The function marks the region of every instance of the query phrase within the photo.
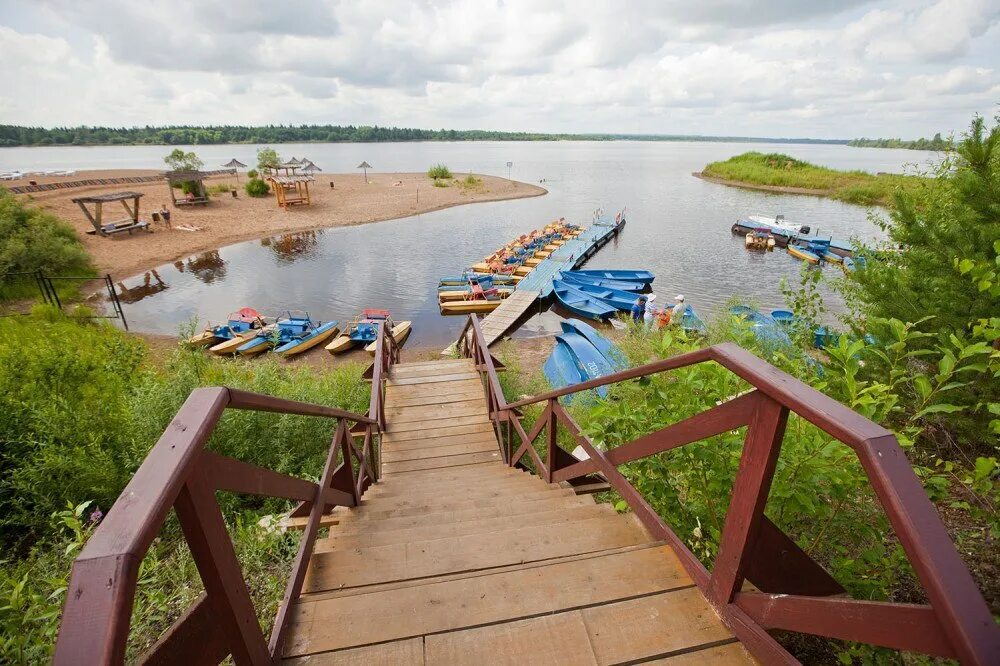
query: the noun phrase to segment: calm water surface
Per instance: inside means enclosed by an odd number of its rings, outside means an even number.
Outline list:
[[[627,205],[628,226],[617,240],[604,248],[588,263],[587,268],[640,268],[655,271],[654,291],[664,303],[681,292],[703,317],[721,310],[732,295],[753,299],[769,309],[784,306],[778,286],[783,277],[796,281],[800,264],[783,252],[764,254],[747,251],[729,227],[740,215],[777,214],[840,238],[877,236],[864,208],[819,198],[746,191],[701,181],[690,174],[709,162],[750,150],[782,152],[834,168],[897,172],[928,155],[921,152],[819,145],[617,142],[321,144],[277,146],[282,156],[308,157],[329,172],[346,172],[365,159],[379,171],[421,171],[440,161],[454,170],[506,176],[506,161],[513,161],[512,178],[544,185],[550,194],[532,199],[469,205],[383,223],[288,235],[236,244],[190,258],[123,281],[125,312],[133,329],[171,334],[190,318],[217,321],[244,304],[272,314],[288,308],[304,309],[317,318],[347,320],[368,306],[388,308],[397,320],[413,319],[412,345],[441,345],[453,340],[464,318],[439,316],[435,289],[439,276],[457,273],[518,235],[559,217],[586,224],[597,207],[612,211]],[[0,149],[0,169],[113,168],[159,168],[167,148],[160,146]],[[192,146],[209,166],[235,158],[253,164],[255,146]],[[559,312],[547,311],[529,319],[518,335],[532,335],[558,330]],[[831,294],[827,303],[834,312],[843,305]],[[825,276],[837,278],[840,269],[825,267]]]

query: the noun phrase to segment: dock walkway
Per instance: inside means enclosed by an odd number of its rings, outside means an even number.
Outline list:
[[[670,546],[653,539],[632,515],[618,515],[612,507],[502,463],[479,377],[471,359],[400,364],[392,367],[386,387],[386,431],[382,440],[382,478],[364,494],[360,508],[337,508],[328,537],[316,541],[301,596],[292,608],[284,664],[611,664],[653,662],[676,666],[701,663],[752,664],[749,654],[725,626],[686,573]]]
[[[572,270],[582,265],[617,234],[621,228],[605,222],[596,222],[575,238],[568,240],[543,260],[526,276],[517,284],[514,294],[506,299],[500,306],[483,319],[482,326],[488,345],[491,345],[503,336],[529,310],[536,300],[545,299],[552,295],[553,281],[560,271]]]

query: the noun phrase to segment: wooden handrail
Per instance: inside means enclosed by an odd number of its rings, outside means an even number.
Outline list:
[[[686,570],[736,636],[764,663],[794,663],[794,659],[765,630],[782,629],[959,659],[963,663],[988,665],[1000,652],[1000,630],[892,432],[733,344],[716,345],[510,403],[504,399],[475,315],[471,315],[458,344],[461,352],[477,361],[496,422],[510,423],[520,445],[506,460],[512,466],[529,454],[539,474],[551,482],[569,481],[600,471],[654,537],[670,542]],[[926,605],[883,603],[843,599],[843,588],[763,514],[788,417],[793,412],[853,449],[930,601]],[[714,567],[709,571],[616,468],[623,464],[746,426],[747,432]],[[595,446],[558,401],[559,397],[708,361],[715,362],[748,382],[755,390],[606,452]],[[558,447],[556,429],[565,427],[590,458],[580,462]],[[542,402],[547,404],[530,433],[523,432],[517,408]],[[544,464],[533,445],[545,429],[547,456]],[[513,438],[498,431],[504,451],[514,449]],[[761,591],[742,592],[746,579]]]
[[[145,656],[151,661],[216,663],[231,654],[237,664],[270,664],[280,659],[290,608],[299,595],[322,515],[334,506],[357,506],[365,489],[378,478],[380,463],[373,440],[384,428],[383,379],[385,372],[399,357],[398,345],[379,323],[368,415],[223,387],[194,389],[74,562],[53,659],[55,664],[124,664],[139,567],[172,507],[176,512],[206,590]],[[217,489],[301,501],[292,514],[309,516],[269,643],[265,642],[215,494]],[[322,476],[318,483],[283,474],[204,450],[208,440],[226,408],[338,419]],[[347,422],[363,426],[364,440],[359,447]],[[359,462],[356,478],[352,460]]]

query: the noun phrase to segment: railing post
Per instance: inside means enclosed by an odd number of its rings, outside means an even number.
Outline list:
[[[752,553],[768,496],[789,412],[787,407],[771,399],[762,396],[752,415],[747,431],[743,450],[722,532],[720,547],[711,576],[707,596],[715,605],[728,605],[743,584],[748,554]]]
[[[547,431],[547,454],[545,475],[547,483],[553,483],[553,474],[556,467],[557,429],[558,424],[556,411],[554,408],[554,399],[548,400],[548,415],[546,427]]]
[[[271,664],[271,658],[222,514],[209,484],[197,468],[179,492],[175,506],[175,510],[212,607],[215,620],[220,624],[236,664]]]

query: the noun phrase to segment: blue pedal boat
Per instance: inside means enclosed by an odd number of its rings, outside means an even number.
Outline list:
[[[648,285],[654,281],[655,277],[653,273],[644,270],[610,269],[598,270],[583,269],[572,271],[578,275],[589,276],[597,278],[642,283]]]
[[[273,330],[263,330],[256,336],[237,348],[235,352],[240,355],[255,355],[271,350],[283,356],[292,356],[308,350],[336,333],[338,329],[336,321],[327,322],[313,321],[307,313],[296,313],[288,312],[288,317],[278,320]]]
[[[603,320],[611,317],[617,312],[616,308],[582,292],[568,287],[552,289],[556,298],[563,307],[577,315],[591,319]]]
[[[562,280],[553,280],[553,287],[556,289],[566,289],[570,291],[578,291],[597,299],[622,311],[628,311],[636,301],[638,297],[635,293],[591,285],[583,284],[575,284]]]
[[[584,275],[579,275],[574,271],[564,271],[558,274],[562,280],[575,284],[585,284],[615,289],[623,291],[641,292],[648,286],[640,282],[634,282],[597,278]]]

